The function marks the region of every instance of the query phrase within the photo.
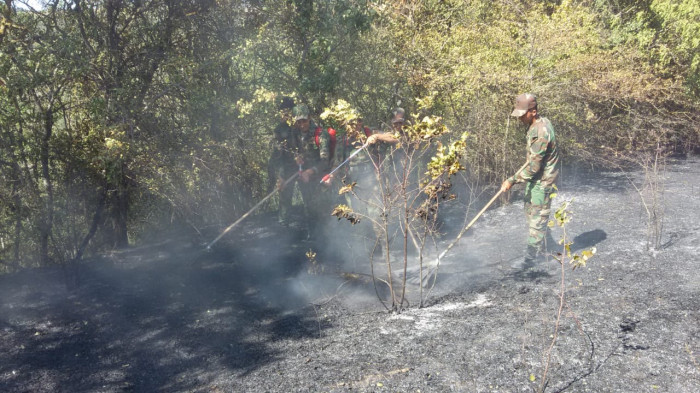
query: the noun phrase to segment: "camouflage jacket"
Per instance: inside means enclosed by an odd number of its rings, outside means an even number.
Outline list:
[[[527,142],[527,162],[524,168],[509,179],[512,183],[529,182],[540,183],[542,187],[551,187],[555,182],[558,176],[559,168],[559,157],[554,129],[551,123],[547,118],[539,117],[529,128],[526,136]]]
[[[311,123],[309,133],[303,134],[297,128],[290,126],[285,123],[282,123],[274,129],[274,137],[271,143],[271,147],[270,166],[274,169],[274,173],[279,177],[286,179],[298,171],[313,168],[319,176],[327,172],[330,164],[330,137],[326,129],[320,131],[317,145],[315,136],[316,130],[316,125]],[[302,164],[297,164],[298,160]]]
[[[325,127],[317,130],[317,126],[312,122],[307,133],[302,133],[296,130],[299,140],[299,155],[302,161],[302,170],[313,168],[316,175],[322,176],[326,174],[330,171],[331,157],[330,158],[331,144],[330,135]]]

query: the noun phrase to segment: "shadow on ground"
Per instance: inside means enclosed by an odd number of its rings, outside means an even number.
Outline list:
[[[571,251],[574,252],[581,250],[590,248],[595,246],[599,243],[607,239],[607,233],[603,230],[599,229],[595,229],[578,235],[573,239],[573,243],[571,247]]]
[[[271,237],[277,244],[298,242],[299,231],[262,232],[248,237],[241,248],[223,241],[209,254],[185,238],[173,239],[152,247],[124,251],[77,267],[81,285],[69,292],[63,283],[64,271],[58,268],[28,271],[0,277],[0,295],[2,299],[0,318],[0,391],[159,391],[185,391],[205,385],[212,371],[222,368],[242,375],[276,360],[279,354],[269,344],[287,338],[318,337],[324,326],[313,313],[304,311],[305,299],[298,289],[285,284],[304,267],[294,247],[279,247],[287,250],[274,254],[269,245]],[[249,250],[262,250],[269,252],[256,254]]]

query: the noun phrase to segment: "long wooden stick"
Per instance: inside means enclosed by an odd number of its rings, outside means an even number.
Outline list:
[[[328,174],[324,176],[320,182],[322,183],[328,180],[331,175],[333,174],[344,165],[348,162],[355,156],[358,154],[367,147],[369,146],[368,144],[364,144],[363,146],[357,149],[341,163],[328,173]]]
[[[443,252],[439,254],[438,260],[444,257],[449,250],[457,244],[465,232],[471,228],[471,227],[481,216],[495,201],[502,193],[500,189],[492,198],[477,214],[460,232],[457,237]],[[521,172],[527,166],[526,162],[516,173],[516,174]]]
[[[216,238],[210,243],[206,247],[208,250],[225,235],[232,229],[241,222],[254,211],[258,208],[266,201],[280,190],[276,188],[254,206],[247,212],[237,220],[228,227]],[[293,180],[299,175],[299,171],[282,183],[284,187]]]
[[[450,244],[448,246],[441,254],[440,252],[438,259],[443,258],[451,248],[455,246],[459,241],[465,232],[469,230],[471,227],[502,193],[500,189],[493,197],[477,214],[460,232],[455,240]]]
[[[495,201],[502,193],[499,187],[499,190],[491,199],[477,214],[460,232],[453,242],[449,244],[445,250],[439,254],[438,258],[433,263],[434,267],[428,271],[426,275],[421,278],[421,286],[426,286],[430,282],[430,278],[436,276],[440,261],[447,253],[447,252],[457,244],[465,232],[469,230],[472,226],[481,216]],[[525,163],[516,173],[516,175],[526,168],[529,163]]]

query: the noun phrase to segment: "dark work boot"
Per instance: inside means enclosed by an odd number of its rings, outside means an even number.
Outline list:
[[[540,250],[534,246],[528,245],[526,249],[525,256],[526,258],[534,260],[541,254]]]
[[[524,254],[524,255],[513,260],[511,264],[511,267],[519,269],[527,269],[535,267],[536,263],[539,262],[541,254],[536,247],[528,245]]]

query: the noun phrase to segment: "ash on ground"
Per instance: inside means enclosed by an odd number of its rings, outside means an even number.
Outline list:
[[[386,289],[369,278],[366,265],[342,253],[318,251],[315,266],[306,255],[318,246],[306,240],[303,228],[275,228],[273,214],[255,216],[209,252],[189,237],[177,236],[146,246],[115,253],[76,266],[31,270],[0,277],[0,392],[18,392],[529,392],[539,390],[560,304],[561,269],[554,259],[526,269],[512,263],[524,248],[525,221],[518,197],[512,203],[490,209],[440,264],[435,285],[420,309],[420,286],[408,283],[407,308],[400,313],[388,313],[378,300]],[[566,231],[577,250],[595,246],[598,252],[585,268],[565,271],[566,302],[544,385],[547,392],[698,392],[700,378],[700,161],[696,158],[675,161],[664,174],[663,238],[657,249],[647,249],[647,212],[630,180],[642,185],[642,173],[563,171],[559,195],[553,205],[573,198],[573,220]],[[464,209],[453,208],[444,221],[462,223]],[[454,231],[446,231],[442,246],[448,244]]]

